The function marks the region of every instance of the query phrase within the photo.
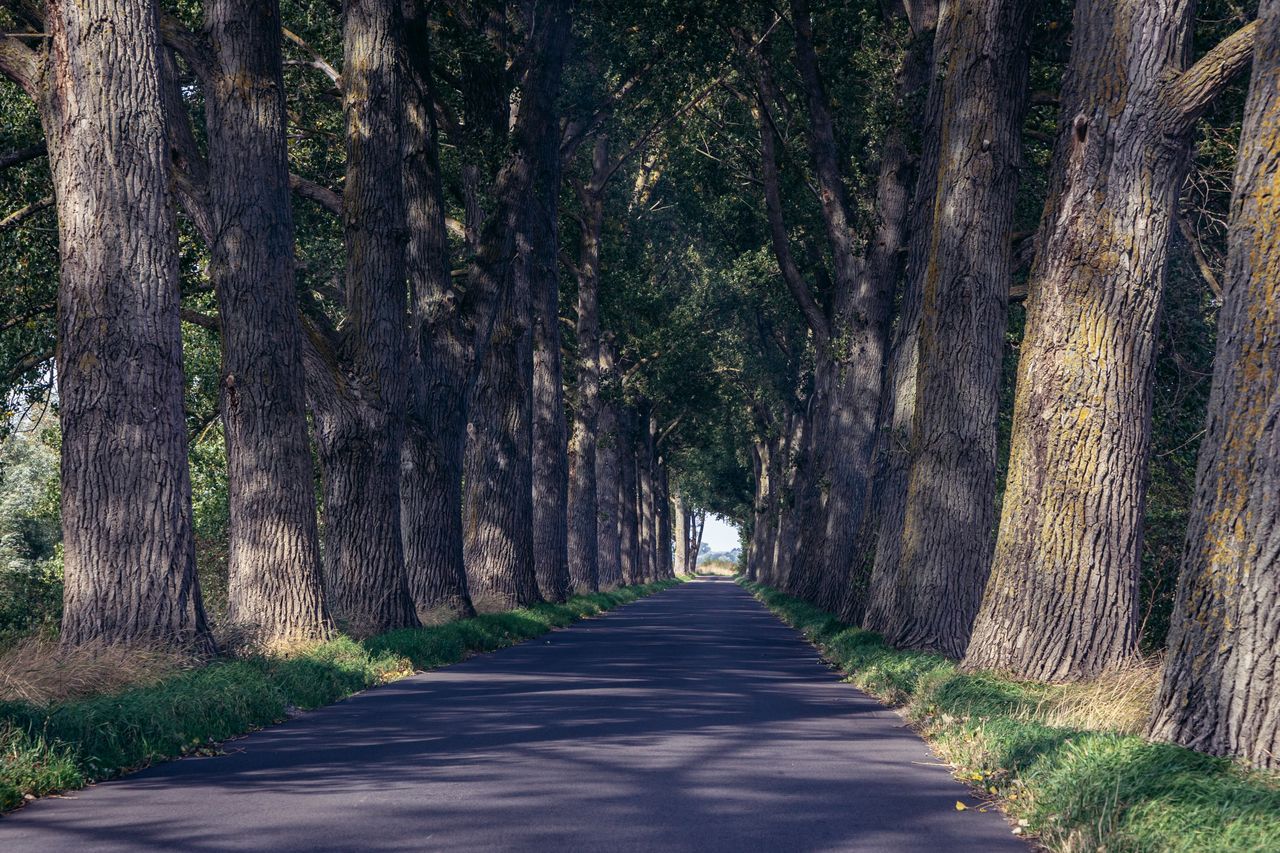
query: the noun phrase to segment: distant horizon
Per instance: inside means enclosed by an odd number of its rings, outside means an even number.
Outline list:
[[[702,540],[709,547],[712,552],[729,552],[741,546],[739,531],[737,526],[718,515],[708,514]]]

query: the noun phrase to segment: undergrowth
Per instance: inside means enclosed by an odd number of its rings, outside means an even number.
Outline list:
[[[892,649],[876,634],[845,625],[832,615],[763,585],[743,581],[744,585],[786,622],[800,630],[861,689],[901,709],[942,758],[954,765],[958,778],[983,791],[1018,824],[1017,831],[1035,835],[1048,850],[1120,853],[1266,851],[1280,850],[1280,778],[1246,769],[1234,762],[1163,743],[1150,743],[1137,734],[1144,716],[1133,709],[1150,702],[1151,670],[1123,674],[1105,684],[1058,685],[1018,682],[988,674],[965,674],[952,661],[939,655]]]
[[[101,694],[50,702],[0,701],[0,809],[11,809],[27,799],[75,788],[159,761],[191,753],[214,754],[217,742],[285,719],[292,710],[317,708],[378,684],[459,661],[472,654],[510,646],[677,584],[675,580],[574,597],[564,604],[543,604],[525,609],[489,614],[425,628],[398,630],[360,641],[343,636],[282,656],[263,656],[239,660],[219,659],[202,666],[173,671],[152,683]]]

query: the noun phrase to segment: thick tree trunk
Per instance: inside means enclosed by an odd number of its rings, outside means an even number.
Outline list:
[[[402,90],[400,6],[390,0],[350,0],[344,11],[344,93],[347,163],[343,202],[348,320],[326,390],[314,397],[316,437],[324,473],[325,576],[334,612],[356,634],[370,634],[419,624],[407,590],[400,524],[400,463],[408,385],[405,364],[406,272],[404,252],[405,212],[401,173],[400,127]]]
[[[559,306],[559,249],[558,204],[561,177],[560,170],[559,135],[548,133],[543,140],[538,177],[527,221],[529,263],[534,299],[533,465],[534,560],[540,593],[547,601],[564,602],[573,585],[569,570],[569,460],[562,363]]]
[[[796,511],[797,492],[805,473],[806,432],[807,424],[802,414],[798,412],[789,413],[783,464],[785,471],[780,499],[778,531],[774,544],[772,564],[775,577],[771,585],[783,590],[789,590],[791,586],[791,573],[798,537],[799,515]]]
[[[1206,433],[1201,446],[1196,490],[1162,684],[1150,726],[1151,736],[1214,754],[1237,756],[1257,767],[1280,770],[1280,340],[1280,248],[1275,239],[1280,223],[1275,191],[1280,182],[1280,1],[1264,0],[1260,6],[1253,69],[1235,177],[1229,248]]]
[[[1006,670],[1027,678],[1058,680],[1089,677],[1129,659],[1136,651],[1138,578],[1151,415],[1155,328],[1160,307],[1170,222],[1188,163],[1188,130],[1213,87],[1201,87],[1195,74],[1177,75],[1186,58],[1193,5],[1188,0],[1079,0],[1076,7],[1072,56],[1061,95],[1063,107],[1040,249],[1032,272],[1014,408],[1009,471],[991,577],[965,666]]]
[[[491,343],[470,407],[472,413],[465,456],[464,562],[473,599],[481,610],[499,610],[525,606],[541,601],[534,564],[532,530],[533,517],[532,494],[531,330],[529,326],[529,292],[518,283],[510,294]]]
[[[895,645],[963,655],[989,568],[995,510],[997,417],[1000,371],[1012,266],[1010,239],[1020,156],[1021,127],[1026,91],[1032,4],[1016,0],[985,0],[975,5],[944,5],[935,46],[934,73],[944,103],[957,105],[943,114],[931,238],[925,264],[915,412],[898,580],[899,620],[888,633]]]
[[[682,574],[687,572],[689,553],[689,548],[692,535],[692,518],[681,496],[677,492],[672,498],[674,529],[674,562],[675,570]]]
[[[218,298],[222,352],[222,416],[226,442],[229,510],[228,620],[250,639],[268,646],[322,638],[331,632],[321,577],[313,467],[306,417],[301,327],[294,287],[294,237],[287,156],[278,2],[255,3],[244,0],[211,0],[205,11],[213,73],[206,103],[210,158],[218,166],[209,171],[209,196],[213,217],[210,273]]]
[[[30,52],[21,84],[38,102],[47,139],[58,217],[60,256],[57,369],[61,430],[64,603],[61,640],[69,645],[98,642],[189,644],[202,651],[212,648],[195,572],[180,329],[177,237],[162,103],[158,29],[154,6],[138,0],[112,2],[51,0],[46,10],[49,52],[42,71],[36,53]]]
[[[623,583],[620,495],[622,475],[622,441],[617,403],[612,398],[603,394],[598,423],[598,440],[596,445],[597,517],[598,578],[601,589],[613,588]],[[603,384],[615,378],[612,348],[607,341],[602,341],[601,347],[600,370]]]
[[[940,136],[943,102],[940,80],[930,75],[927,95],[915,129],[921,145],[907,227],[907,266],[891,344],[886,361],[883,390],[877,415],[878,429],[875,460],[873,519],[865,523],[865,529],[874,532],[874,551],[861,626],[886,636],[899,621],[897,594],[903,527],[906,508],[909,456],[915,411],[920,325],[927,257],[930,249],[941,140]],[[926,2],[907,7],[918,64],[926,70],[933,69],[933,32],[938,20],[938,2]]]
[[[582,592],[598,589],[599,563],[597,545],[598,510],[597,504],[596,451],[600,398],[599,365],[600,353],[599,304],[600,258],[604,205],[603,190],[609,171],[608,138],[602,134],[595,141],[591,180],[582,193],[583,213],[578,272],[577,351],[576,395],[572,433],[569,449],[570,480],[569,485],[569,572],[575,589]]]
[[[620,543],[620,569],[624,583],[631,585],[641,582],[643,574],[639,504],[639,482],[638,457],[636,447],[636,415],[629,406],[619,406],[618,452],[620,467],[620,475],[618,481],[618,511],[617,520]]]
[[[669,472],[664,462],[659,458],[656,467],[657,474],[656,479],[655,512],[657,519],[657,550],[656,555],[657,573],[659,578],[669,578],[674,576],[673,559],[673,534],[669,485]]]
[[[656,492],[653,445],[656,427],[651,416],[642,415],[639,426],[640,438],[637,446],[638,495],[637,500],[637,526],[639,533],[640,555],[639,573],[644,583],[657,578],[658,567],[656,562],[657,546],[657,522],[655,511]]]
[[[920,124],[909,116],[909,101],[927,79],[931,55],[919,38],[908,48],[899,71],[896,91],[900,116],[887,134],[880,155],[875,206],[876,222],[855,289],[850,293],[849,304],[838,311],[837,328],[844,328],[848,346],[842,350],[829,431],[834,453],[828,460],[830,491],[827,502],[824,562],[827,568],[819,595],[819,606],[830,611],[839,611],[844,622],[859,624],[867,601],[870,565],[865,558],[861,537],[870,527],[880,412],[886,411],[884,378],[889,350],[889,324],[893,295],[901,278],[910,207],[913,156],[908,148],[914,125]]]
[[[401,519],[407,586],[420,618],[474,615],[463,566],[462,501],[462,473],[466,423],[465,396],[472,367],[473,344],[457,316],[462,311],[453,291],[431,74],[429,25],[422,8],[410,5],[405,22],[407,56],[402,131],[404,135],[404,181],[409,238],[406,255],[410,293],[410,384],[406,434],[401,461]],[[465,306],[484,314],[494,296],[486,295]]]

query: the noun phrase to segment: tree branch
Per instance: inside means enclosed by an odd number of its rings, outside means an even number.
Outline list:
[[[335,87],[340,94],[344,90],[341,76],[324,58],[318,51],[302,38],[287,28],[282,27],[281,31],[285,39],[302,49],[310,57],[310,66],[319,70],[333,82]]]
[[[26,94],[33,99],[37,99],[41,64],[39,54],[10,35],[0,34],[0,73],[8,77],[21,87]]]
[[[0,170],[24,163],[42,156],[46,153],[46,144],[42,141],[36,144],[0,154]]]
[[[17,226],[31,216],[52,206],[54,202],[53,196],[48,196],[27,205],[0,219],[0,232]]]
[[[1175,135],[1185,134],[1229,83],[1252,62],[1257,24],[1256,19],[1224,39],[1191,67],[1166,84],[1162,97],[1165,114],[1164,122],[1168,133]]]

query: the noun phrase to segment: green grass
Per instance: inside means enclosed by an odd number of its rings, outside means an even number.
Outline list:
[[[290,708],[309,709],[328,704],[375,685],[460,661],[472,653],[488,652],[540,636],[550,630],[675,585],[680,581],[661,582],[575,597],[563,604],[543,604],[527,609],[484,615],[428,628],[399,630],[361,641],[342,636],[291,656],[219,661],[163,679],[159,684],[47,707],[21,703],[0,703],[0,809],[12,809],[26,799],[75,788],[159,761],[194,752],[209,754],[218,742],[285,719]]]
[[[985,791],[988,797],[1051,851],[1133,851],[1280,851],[1280,778],[1247,770],[1232,761],[1114,731],[1047,725],[1041,718],[1056,689],[1042,684],[1017,682],[986,674],[962,674],[953,661],[938,655],[891,649],[878,635],[842,624],[830,614],[770,588],[742,580],[743,585],[789,624],[802,631],[856,686],[890,704],[901,705],[908,719],[955,768],[957,778]]]

